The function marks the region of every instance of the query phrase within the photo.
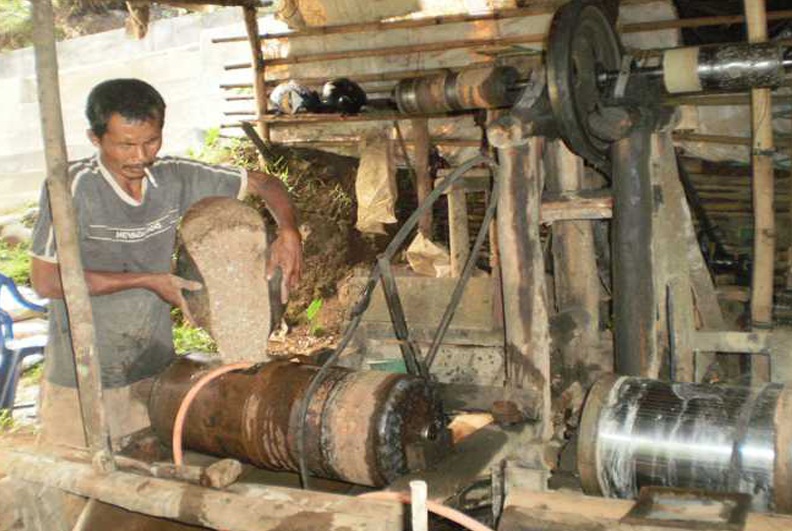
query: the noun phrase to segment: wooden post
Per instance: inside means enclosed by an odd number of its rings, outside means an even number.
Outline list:
[[[266,142],[270,142],[270,136],[269,125],[262,120],[267,115],[268,102],[265,81],[265,63],[259,39],[259,31],[257,19],[257,8],[252,4],[243,6],[245,24],[252,55],[253,65],[253,82],[257,112],[259,134]]]
[[[88,446],[94,455],[93,461],[98,470],[108,471],[114,468],[108,427],[102,400],[102,386],[90,297],[84,274],[79,247],[75,212],[68,184],[67,155],[64,137],[59,91],[58,68],[51,0],[38,0],[33,3],[34,35],[37,80],[43,138],[48,176],[46,181],[49,194],[55,237],[58,248],[59,268],[70,325],[84,429]]]
[[[414,140],[414,155],[415,157],[414,168],[416,175],[416,184],[418,200],[419,204],[428,196],[432,189],[433,184],[430,175],[429,166],[430,139],[427,119],[411,119],[412,132],[412,136]],[[418,226],[421,233],[427,238],[431,240],[432,232],[432,212],[430,209],[421,219]]]
[[[500,258],[506,344],[505,349],[506,380],[507,388],[532,388],[542,397],[540,439],[547,441],[552,434],[552,420],[550,386],[550,342],[543,253],[539,232],[539,216],[542,186],[542,158],[543,138],[533,137],[525,145],[498,150],[499,165],[497,171],[501,186],[498,208],[498,240]]]
[[[584,386],[595,378],[602,371],[613,371],[612,361],[602,355],[599,346],[599,314],[600,287],[591,221],[559,221],[552,224],[552,249],[554,269],[555,300],[558,313],[581,316],[574,321],[578,327],[573,339],[565,345],[559,345],[566,373],[571,376],[570,381],[580,378]],[[546,159],[548,189],[554,192],[578,191],[584,187],[584,171],[583,160],[570,151],[562,141],[549,142]]]
[[[755,329],[765,329],[772,326],[773,282],[775,237],[773,161],[772,157],[774,149],[772,130],[771,90],[765,88],[751,90],[752,134],[752,148],[754,232],[751,309],[752,324]],[[744,0],[749,43],[767,42],[767,24],[764,0]],[[769,363],[762,359],[752,359],[752,380],[757,383],[770,381],[770,370]]]
[[[459,277],[469,256],[470,248],[470,240],[468,222],[468,214],[466,197],[466,193],[464,189],[460,187],[453,187],[447,194],[448,209],[449,240],[451,275],[454,277]]]

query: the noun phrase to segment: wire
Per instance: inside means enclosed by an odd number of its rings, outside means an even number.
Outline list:
[[[472,531],[493,531],[491,528],[483,524],[463,513],[457,510],[432,500],[426,500],[427,509],[431,512],[460,525]],[[384,500],[395,500],[407,504],[411,503],[411,497],[408,493],[384,491],[374,491],[376,492],[365,493],[357,497]]]

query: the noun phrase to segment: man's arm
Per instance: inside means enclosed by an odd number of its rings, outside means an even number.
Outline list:
[[[289,289],[296,287],[302,273],[302,254],[301,237],[299,232],[296,212],[288,193],[282,182],[275,177],[261,172],[249,171],[247,190],[249,194],[262,198],[278,224],[279,229],[277,238],[270,248],[270,259],[268,269],[268,276],[272,275],[277,267],[282,268],[283,278],[282,294],[285,302]]]
[[[172,305],[180,308],[187,319],[192,321],[186,302],[182,294],[182,290],[197,290],[202,288],[200,283],[187,280],[168,273],[122,273],[91,271],[85,270],[85,277],[90,295],[105,295],[129,289],[141,288],[152,291],[165,301]],[[31,282],[36,293],[41,297],[53,299],[63,299],[63,292],[58,264],[49,262],[33,257],[31,261]]]

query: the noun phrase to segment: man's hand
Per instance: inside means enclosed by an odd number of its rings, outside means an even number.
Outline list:
[[[173,306],[180,308],[185,319],[194,327],[195,323],[190,311],[182,292],[183,290],[194,291],[204,288],[200,282],[190,281],[176,275],[170,274],[152,274],[149,288],[156,293],[159,297]]]
[[[288,302],[289,290],[296,288],[301,277],[303,267],[301,237],[298,231],[294,230],[284,230],[282,229],[270,248],[270,254],[267,272],[267,279],[270,280],[274,274],[276,270],[279,266],[282,272],[281,297],[281,301],[284,305]]]

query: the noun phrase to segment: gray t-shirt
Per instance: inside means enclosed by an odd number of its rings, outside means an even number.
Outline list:
[[[242,197],[246,189],[247,173],[242,169],[210,165],[182,158],[166,157],[156,159],[143,183],[143,198],[139,203],[123,190],[104,166],[98,155],[69,164],[69,175],[77,220],[82,263],[85,269],[105,272],[170,273],[179,219],[193,203],[210,196]],[[174,354],[169,305],[152,292],[144,289],[132,289],[91,298],[103,384],[107,388],[124,386],[157,374],[172,361]],[[63,300],[55,299],[50,302],[49,323],[49,340],[45,354],[47,358],[45,377],[56,385],[76,387],[76,376],[66,310]],[[56,264],[58,260],[52,226],[48,194],[45,185],[41,193],[39,218],[34,229],[31,256]]]

